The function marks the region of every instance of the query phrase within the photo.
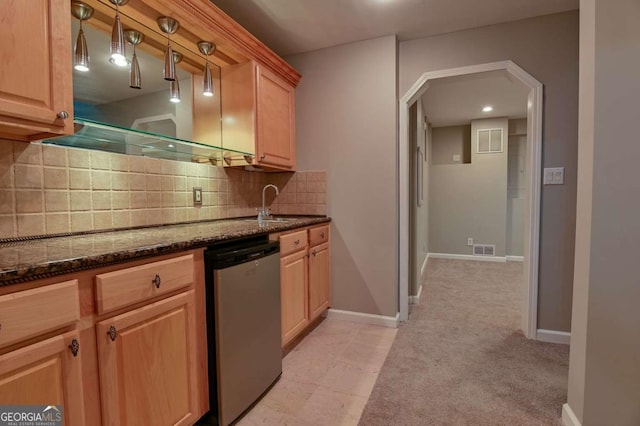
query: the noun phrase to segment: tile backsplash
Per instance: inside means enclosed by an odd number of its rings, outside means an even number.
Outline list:
[[[267,190],[267,202],[274,214],[326,214],[326,173],[322,171],[309,171],[276,173],[256,172],[216,167],[206,164],[190,163],[21,142],[0,141],[0,239],[5,238],[96,230],[256,215],[256,210],[261,204],[262,188],[268,183],[274,183],[281,191],[277,198],[273,190]],[[203,206],[193,206],[192,187],[202,187]]]

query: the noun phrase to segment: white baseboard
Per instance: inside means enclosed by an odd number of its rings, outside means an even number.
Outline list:
[[[410,296],[410,304],[418,304],[421,294],[423,286],[421,284],[418,291],[418,292],[416,296]]]
[[[570,344],[570,333],[568,332],[550,330],[542,329],[538,329],[536,333],[536,340],[552,343],[566,344]]]
[[[506,262],[507,259],[505,257],[497,256],[485,256],[463,255],[458,254],[436,253],[429,253],[429,258],[443,259],[460,260],[486,261],[489,262]]]
[[[420,277],[424,276],[424,272],[426,268],[429,257],[429,253],[428,252],[425,258],[421,268],[421,272]]]
[[[327,312],[327,318],[331,318],[360,323],[385,327],[394,328],[398,328],[399,318],[399,312],[395,317],[391,317],[378,315],[333,309],[329,309]]]
[[[564,426],[581,426],[581,424],[577,417],[568,404],[569,403],[565,403],[562,407],[562,422]]]
[[[524,262],[524,256],[512,256],[509,255],[505,256],[506,260],[509,261],[520,262]]]

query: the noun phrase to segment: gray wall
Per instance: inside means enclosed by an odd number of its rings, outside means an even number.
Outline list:
[[[599,0],[581,0],[580,123],[578,206],[573,316],[569,376],[568,404],[583,426],[609,425],[626,426],[640,425],[640,309],[640,279],[638,273],[638,242],[640,238],[638,215],[640,208],[640,169],[638,165],[640,146],[637,142],[640,117],[637,100],[640,96],[638,77],[640,73],[640,6],[636,0],[621,0],[614,2]]]
[[[486,27],[399,43],[399,95],[403,96],[413,83],[425,72],[497,61],[512,60],[544,84],[545,95],[543,141],[543,163],[545,167],[565,166],[565,185],[542,187],[542,198],[538,322],[538,328],[570,331],[573,272],[576,202],[578,83],[578,12],[574,11]]]
[[[288,62],[304,75],[296,91],[296,120],[297,170],[327,170],[328,213],[332,218],[332,297],[331,304],[333,308],[395,317],[398,310],[397,264],[397,130],[397,44],[394,35],[371,40],[343,45],[288,57]]]
[[[472,255],[472,247],[467,245],[467,239],[472,237],[475,244],[495,244],[495,256],[504,256],[506,247],[507,209],[507,165],[508,151],[506,141],[508,125],[507,118],[499,119],[473,120],[471,124],[471,164],[435,164],[431,166],[429,217],[429,250],[433,253]],[[503,128],[503,152],[483,154],[477,153],[477,130]],[[434,128],[432,146],[434,153],[436,146],[451,142],[458,144],[462,136],[461,132],[443,131],[444,141],[437,140],[439,133]],[[451,133],[460,137],[451,139]]]
[[[460,164],[467,161],[463,161],[467,158],[470,162],[471,132],[471,125],[462,125],[460,126],[455,126],[439,127],[433,128],[432,153],[431,164]],[[453,161],[453,155],[460,155],[459,161]]]

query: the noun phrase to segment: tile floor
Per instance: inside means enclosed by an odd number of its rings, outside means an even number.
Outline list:
[[[283,359],[283,373],[280,379],[270,391],[257,405],[238,422],[238,426],[268,425],[357,425],[378,375],[395,337],[397,329],[373,326],[332,319],[326,319]]]

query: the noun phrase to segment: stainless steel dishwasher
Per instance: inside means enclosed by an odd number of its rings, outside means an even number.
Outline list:
[[[252,238],[227,242],[211,246],[205,251],[208,354],[210,412],[203,419],[205,424],[217,424],[225,426],[235,421],[263,395],[280,376],[282,371],[281,340],[281,313],[279,243],[269,241],[267,236]]]

